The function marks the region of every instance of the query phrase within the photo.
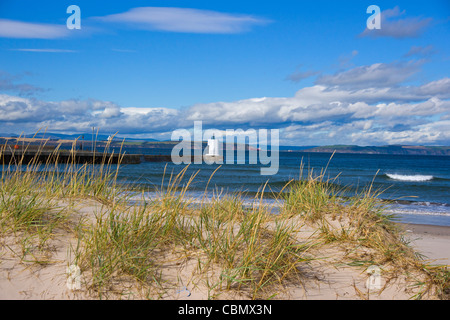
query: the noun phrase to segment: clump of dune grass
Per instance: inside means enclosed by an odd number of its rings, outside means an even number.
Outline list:
[[[8,184],[3,183],[0,190],[0,233],[3,237],[12,234],[19,236],[20,252],[14,252],[23,259],[32,259],[42,261],[40,257],[48,248],[46,245],[48,240],[52,238],[55,231],[58,227],[62,226],[67,219],[66,212],[58,208],[52,203],[50,199],[46,199],[29,185],[13,183],[10,180]]]
[[[296,281],[301,282],[301,265],[310,259],[307,254],[310,244],[299,242],[295,236],[303,223],[289,223],[274,216],[269,208],[256,199],[256,204],[249,208],[245,208],[239,196],[231,196],[224,199],[218,199],[200,209],[200,215],[195,226],[196,228],[194,245],[202,250],[208,258],[207,264],[221,264],[220,286],[227,290],[234,289],[244,291],[253,298],[259,298],[270,293],[267,289],[287,281]]]
[[[82,268],[91,270],[92,280],[90,288],[101,297],[113,291],[112,284],[119,279],[132,278],[143,287],[158,289],[160,280],[158,275],[160,271],[158,265],[159,261],[155,258],[155,252],[159,252],[163,249],[167,249],[178,243],[188,241],[189,234],[182,216],[188,205],[183,199],[183,193],[177,195],[175,187],[185,172],[177,175],[167,188],[162,188],[164,192],[163,196],[149,202],[143,200],[131,205],[119,200],[114,205],[104,207],[96,216],[95,227],[86,232],[82,237],[83,245],[82,250],[75,252],[76,259]]]
[[[279,193],[279,197],[283,202],[281,213],[285,216],[302,215],[307,221],[315,221],[323,216],[323,214],[330,212],[336,212],[335,208],[341,206],[343,199],[341,196],[345,191],[338,188],[334,182],[338,177],[329,179],[325,179],[326,172],[328,165],[317,174],[313,169],[309,169],[306,177],[303,177],[304,165],[302,160],[300,167],[300,174],[297,180],[292,180],[287,183]],[[334,153],[329,160],[333,157]]]
[[[280,195],[284,201],[280,213],[285,216],[299,215],[304,217],[307,222],[318,227],[325,242],[354,242],[369,246],[398,244],[397,229],[393,221],[394,216],[386,213],[386,204],[380,200],[381,190],[373,190],[371,185],[350,197],[344,196],[347,192],[345,187],[338,188],[334,182],[336,178],[325,180],[325,170],[315,177],[310,170],[307,178],[292,182],[286,187],[287,191]],[[391,250],[386,248],[386,254],[393,254]]]
[[[320,175],[314,177],[310,172],[307,179],[292,182],[286,187],[287,191],[280,195],[284,202],[281,209],[281,214],[289,217],[297,215],[303,216],[306,222],[319,230],[321,238],[324,244],[331,244],[339,246],[347,252],[347,257],[352,265],[365,266],[375,265],[384,266],[385,277],[392,279],[400,274],[409,274],[412,279],[417,275],[416,286],[421,288],[418,294],[413,297],[419,299],[429,292],[444,298],[448,295],[450,283],[450,271],[444,266],[433,266],[422,261],[421,257],[410,247],[400,228],[395,222],[395,215],[388,213],[386,209],[387,201],[380,200],[383,190],[374,190],[372,184],[366,187],[360,192],[350,197],[346,196],[346,188],[337,188],[333,183],[334,179],[325,181],[325,174],[322,170]]]
[[[0,159],[2,167],[0,181],[0,233],[3,237],[12,234],[19,236],[23,254],[22,258],[33,251],[29,248],[38,248],[41,252],[49,239],[53,238],[56,230],[67,230],[73,227],[69,222],[69,213],[57,203],[62,199],[66,201],[71,198],[84,198],[89,197],[102,201],[110,201],[115,195],[115,189],[118,166],[116,172],[112,170],[110,158],[106,158],[106,153],[101,164],[97,166],[87,164],[79,165],[75,163],[76,151],[76,140],[71,149],[64,152],[70,155],[65,163],[59,163],[60,150],[58,145],[46,158],[46,162],[42,161],[40,156],[45,151],[45,141],[33,149],[33,155],[30,160],[27,152],[31,145],[22,143],[20,152],[6,144],[0,147]],[[5,151],[11,151],[9,162],[5,162]]]

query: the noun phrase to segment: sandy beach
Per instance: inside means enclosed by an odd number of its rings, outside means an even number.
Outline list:
[[[405,231],[407,237],[411,240],[411,245],[417,249],[417,251],[424,255],[427,260],[434,264],[450,265],[450,227],[444,226],[413,224],[401,224]]]
[[[277,298],[284,300],[333,300],[337,299],[350,300],[364,299],[391,300],[406,300],[415,294],[414,290],[410,290],[411,282],[402,276],[387,276],[383,278],[383,289],[373,292],[367,288],[368,279],[367,266],[359,266],[352,264],[348,257],[348,252],[355,249],[338,245],[327,245],[308,252],[317,258],[307,265],[302,272],[303,277],[299,283],[291,282],[281,289]],[[0,300],[14,299],[24,300],[49,299],[97,299],[87,290],[84,279],[79,289],[68,286],[71,276],[68,267],[73,258],[70,252],[77,245],[72,233],[61,236],[55,236],[48,244],[51,250],[42,262],[30,262],[25,259],[18,241],[11,236],[2,238],[0,242]],[[178,246],[165,253],[158,251],[162,256],[162,275],[167,283],[174,283],[158,298],[168,300],[204,300],[210,297],[210,289],[198,276],[198,260],[201,256],[194,252],[189,254],[182,248]],[[419,252],[431,264],[450,264],[450,227],[403,224],[401,226],[415,251]],[[77,220],[81,217],[91,219],[101,210],[101,204],[95,201],[80,201],[73,210]],[[145,299],[134,285],[126,281],[119,285],[128,294],[120,293],[109,297],[115,299]],[[215,293],[215,299],[249,299],[233,290]],[[299,239],[312,239],[317,232],[314,228],[303,226],[298,233]],[[432,295],[423,298],[435,299]],[[215,275],[210,275],[209,279],[213,279]],[[80,276],[87,278],[84,273]],[[386,271],[390,268],[386,265]]]

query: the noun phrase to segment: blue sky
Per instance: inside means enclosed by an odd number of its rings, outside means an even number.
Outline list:
[[[357,144],[362,145],[405,144],[450,145],[450,3],[443,0],[417,1],[123,1],[119,3],[103,1],[17,1],[1,0],[0,5],[0,133],[29,133],[45,127],[51,132],[74,133],[90,132],[92,125],[108,134],[118,131],[121,136],[169,139],[173,130],[193,127],[194,120],[202,120],[205,128],[231,129],[272,128],[280,129],[281,144],[293,145]],[[366,30],[367,7],[374,4],[381,8],[381,30]],[[70,30],[66,28],[67,7],[74,4],[81,8],[81,30]]]

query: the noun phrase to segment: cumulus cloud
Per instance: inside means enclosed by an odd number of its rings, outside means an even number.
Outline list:
[[[14,130],[19,124],[21,129],[30,132],[46,126],[52,130],[68,132],[85,132],[90,130],[93,126],[101,128],[108,131],[118,131],[131,134],[160,132],[166,130],[173,129],[177,124],[177,119],[178,111],[173,109],[155,108],[148,109],[145,113],[139,112],[135,112],[128,110],[108,101],[91,100],[67,100],[55,102],[12,96],[4,94],[0,94],[0,127],[4,128],[9,127]]]
[[[140,7],[133,8],[126,12],[99,17],[95,20],[117,24],[124,24],[133,27],[146,30],[157,30],[171,32],[194,33],[217,33],[221,34],[246,32],[252,27],[256,25],[263,25],[269,23],[269,20],[257,17],[251,15],[223,13],[215,11],[186,8],[166,7]]]
[[[433,96],[443,99],[448,99],[450,96],[450,78],[447,77],[442,79],[430,82],[419,87],[415,90],[418,95],[430,97]]]
[[[450,140],[450,133],[448,129],[450,126],[450,121],[445,121],[431,122],[414,126],[407,130],[395,131],[397,130],[380,130],[369,132],[353,132],[351,135],[352,141],[357,142],[363,141],[369,144],[410,144],[414,145],[419,143],[423,145],[448,145]]]
[[[393,77],[390,73],[403,71],[411,76],[420,65],[413,63],[380,64],[358,67],[321,79],[321,83],[300,89],[292,97],[264,97],[225,102],[197,104],[181,109],[157,108],[137,108],[120,106],[112,102],[91,99],[85,100],[43,101],[37,99],[0,94],[0,126],[3,132],[7,127],[11,130],[19,128],[30,133],[46,126],[49,131],[73,132],[77,133],[88,132],[95,126],[105,132],[118,132],[122,135],[147,136],[169,139],[173,130],[180,129],[192,129],[195,120],[202,120],[204,129],[214,128],[221,130],[234,129],[280,128],[281,143],[295,145],[342,144],[383,144],[402,143],[425,144],[450,144],[450,78],[443,78],[416,86],[402,84],[406,76]],[[376,76],[370,76],[367,71],[371,70]],[[366,83],[365,87],[357,82]]]
[[[391,87],[403,82],[419,71],[424,62],[423,60],[418,60],[420,61],[396,62],[387,64],[385,63],[378,63],[367,66],[356,67],[346,71],[337,73],[333,75],[325,75],[318,78],[316,82],[318,84],[330,86],[335,86],[356,88]]]
[[[360,35],[362,37],[370,37],[374,38],[381,37],[404,38],[414,38],[420,36],[430,24],[433,18],[413,17],[407,17],[401,18],[406,15],[406,10],[400,11],[399,7],[397,6],[392,9],[388,9],[381,12],[381,29],[374,29],[370,30],[366,28]]]
[[[45,90],[39,87],[30,84],[24,83],[16,83],[23,78],[23,74],[21,75],[13,75],[7,72],[0,70],[0,91],[7,91],[16,92],[22,96],[29,96],[35,93],[45,91]]]

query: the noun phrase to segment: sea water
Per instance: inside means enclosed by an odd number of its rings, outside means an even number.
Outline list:
[[[206,196],[210,198],[213,194],[223,196],[229,193],[240,192],[249,203],[263,188],[266,202],[273,203],[272,195],[281,190],[290,180],[322,175],[324,180],[328,180],[340,188],[345,188],[347,195],[360,193],[370,187],[372,191],[377,191],[378,197],[390,201],[386,208],[402,222],[450,226],[450,156],[354,154],[341,154],[294,152],[279,152],[279,172],[272,176],[260,176],[260,165],[248,164],[224,164],[214,173],[219,164],[191,164],[186,171],[183,183],[192,175],[197,174],[190,186],[188,195],[196,199],[204,198],[206,189]],[[150,197],[153,190],[169,183],[170,176],[178,174],[187,165],[175,165],[171,163],[144,162],[136,165],[122,165],[119,174],[119,182],[147,186]],[[134,150],[129,148],[126,153],[146,153],[145,149]],[[147,152],[155,154],[157,150],[153,149]]]

